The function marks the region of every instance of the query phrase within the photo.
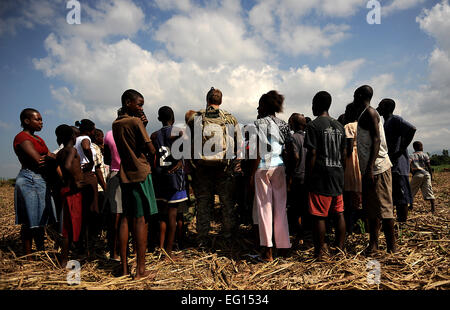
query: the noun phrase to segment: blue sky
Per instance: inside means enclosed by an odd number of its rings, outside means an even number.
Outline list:
[[[223,108],[235,114],[241,123],[251,122],[256,116],[257,101],[262,94],[275,88],[286,96],[285,111],[279,116],[286,120],[293,111],[311,116],[311,98],[317,91],[328,90],[334,99],[330,113],[337,118],[352,99],[354,88],[364,84],[372,85],[375,92],[372,105],[376,106],[381,99],[387,97],[394,99],[398,107],[396,112],[418,127],[416,138],[422,140],[427,151],[438,152],[449,147],[450,89],[450,6],[448,1],[416,0],[381,0],[381,24],[369,25],[365,19],[369,11],[366,0],[310,0],[284,1],[272,0],[258,1],[220,0],[212,1],[168,0],[140,1],[115,0],[81,1],[81,25],[69,25],[66,20],[66,0],[34,1],[30,0],[14,1],[0,1],[0,89],[2,96],[0,115],[0,177],[16,177],[20,167],[12,148],[12,140],[20,130],[19,114],[23,108],[34,107],[40,111],[44,119],[44,128],[39,134],[52,150],[56,148],[54,129],[61,123],[73,125],[76,119],[90,118],[104,131],[109,131],[123,91],[134,87],[145,96],[145,110],[150,121],[149,132],[159,127],[156,117],[157,109],[163,105],[173,106],[177,120],[182,120],[186,110],[204,108],[206,91],[213,85],[224,92]]]

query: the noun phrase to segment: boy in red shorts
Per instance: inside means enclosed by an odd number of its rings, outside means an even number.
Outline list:
[[[344,209],[343,200],[344,170],[345,148],[345,134],[344,127],[336,120],[330,117],[328,111],[330,107],[332,99],[330,94],[322,90],[314,96],[312,104],[313,113],[317,118],[309,123],[306,128],[305,145],[308,149],[307,162],[307,177],[309,188],[309,212],[314,217],[313,231],[313,235],[315,250],[315,256],[320,259],[329,252],[325,241],[326,225],[326,219],[330,213],[335,214],[336,218],[336,245],[338,249],[342,251],[344,247],[345,235],[345,222],[343,214]]]
[[[63,225],[62,230],[63,240],[61,265],[64,269],[68,261],[69,245],[69,241],[77,242],[80,236],[82,221],[82,195],[81,190],[83,186],[83,175],[80,162],[80,157],[77,151],[74,147],[76,136],[71,126],[65,125],[61,125],[56,128],[55,132],[57,136],[58,145],[65,145],[57,154],[57,162],[63,177],[63,185],[60,192],[61,198],[63,218]]]

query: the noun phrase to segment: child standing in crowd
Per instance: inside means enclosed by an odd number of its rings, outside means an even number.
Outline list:
[[[63,268],[67,265],[69,250],[69,242],[77,242],[80,236],[82,221],[82,197],[81,190],[83,187],[83,174],[81,169],[80,158],[77,151],[74,147],[76,139],[73,129],[67,125],[60,125],[55,130],[58,144],[65,146],[57,153],[57,162],[61,170],[63,179],[63,184],[60,192],[62,208],[62,232],[63,240],[61,264]]]
[[[359,166],[357,147],[357,115],[356,110],[353,104],[348,104],[345,113],[345,126],[344,126],[346,138],[346,155],[345,162],[346,160],[344,175],[344,216],[345,214],[347,232],[352,233],[356,218],[356,214],[361,208],[361,197],[362,193],[361,176],[361,172]]]
[[[429,156],[423,152],[423,145],[420,141],[416,141],[412,144],[415,152],[410,156],[412,178],[411,183],[412,195],[413,199],[420,187],[424,200],[430,201],[431,213],[435,213],[435,198],[433,193],[432,184],[433,176]]]
[[[97,215],[99,214],[98,201],[98,180],[101,180],[100,167],[95,165],[95,159],[97,154],[91,140],[94,136],[95,130],[95,124],[91,121],[87,119],[84,119],[79,122],[78,120],[75,124],[80,129],[80,136],[77,137],[75,147],[80,157],[81,167],[82,167],[85,186],[84,186],[82,191],[83,201],[83,212],[82,237],[83,243],[80,250],[85,251],[90,255],[89,244],[91,239],[91,235],[95,230]],[[104,180],[100,184],[104,187]]]
[[[156,154],[154,162],[154,170],[153,174],[155,181],[154,185],[160,218],[159,245],[161,249],[165,249],[168,256],[173,259],[172,251],[176,230],[183,229],[183,213],[188,199],[186,191],[184,167],[184,159],[175,160],[171,153],[172,143],[181,136],[173,133],[173,125],[175,120],[173,111],[170,107],[164,106],[158,110],[158,120],[162,123],[163,127],[151,135],[151,139],[153,142],[156,150]],[[178,132],[182,135],[182,131]]]
[[[289,119],[289,127],[294,132],[292,136],[293,140],[293,150],[296,161],[293,172],[289,181],[290,183],[288,187],[289,189],[288,196],[290,201],[289,202],[292,212],[288,212],[293,215],[293,228],[295,228],[296,240],[296,244],[303,244],[303,234],[304,222],[307,212],[307,192],[305,184],[305,167],[307,151],[306,147],[304,145],[306,122],[306,120],[303,114],[293,113]]]
[[[98,167],[98,182],[99,202],[99,211],[103,211],[101,209],[104,203],[104,190],[107,186],[105,180],[109,173],[109,166],[106,165],[104,161],[104,134],[102,130],[96,128],[94,133],[94,137],[92,145],[95,150],[96,154],[94,161],[96,167]]]
[[[286,209],[287,192],[285,166],[282,156],[283,145],[290,152],[292,152],[292,138],[288,124],[276,117],[275,114],[282,112],[284,97],[275,91],[271,91],[262,96],[259,101],[258,112],[258,118],[255,122],[256,129],[258,134],[260,146],[258,150],[258,156],[253,168],[251,183],[255,190],[255,198],[260,240],[260,244],[263,248],[263,260],[268,261],[273,261],[272,249],[273,245],[272,236],[274,234],[275,242],[278,249],[283,249],[282,254],[286,254],[287,250],[291,247]],[[265,149],[268,152],[260,152]]]
[[[44,226],[52,221],[56,221],[56,210],[46,180],[52,162],[54,162],[55,156],[50,153],[43,139],[36,135],[35,132],[39,131],[43,128],[43,123],[41,115],[36,109],[28,108],[22,111],[20,115],[21,126],[23,127],[23,131],[16,135],[13,142],[14,150],[22,166],[20,171],[16,179],[14,198],[16,217],[16,224],[22,224],[21,233],[25,254],[28,255],[32,253],[32,240],[34,239],[38,252],[44,250]]]
[[[108,206],[109,215],[108,226],[108,246],[110,253],[110,259],[117,261],[120,261],[119,254],[119,224],[120,216],[123,212],[122,203],[122,194],[120,186],[120,179],[119,175],[120,163],[121,162],[120,158],[113,135],[112,130],[111,130],[106,133],[104,141],[104,160],[105,164],[110,166],[110,171],[107,180],[107,185],[105,193],[105,206]],[[121,109],[118,110],[118,118],[121,114],[122,116]]]
[[[331,105],[332,100],[331,96],[328,92],[322,91],[316,94],[313,99],[312,106],[313,113],[317,118],[307,125],[305,144],[308,149],[308,158],[307,162],[308,168],[309,200],[309,211],[314,217],[313,233],[315,248],[315,256],[320,259],[325,255],[329,254],[328,248],[325,241],[326,225],[325,221],[330,212],[336,215],[335,239],[337,248],[342,251],[344,250],[345,233],[345,222],[343,214],[344,208],[343,200],[344,172],[344,168],[343,163],[345,159],[345,134],[343,126],[336,120],[330,117],[328,111]]]
[[[122,275],[129,275],[129,270],[127,260],[128,238],[129,225],[135,221],[135,234],[137,246],[137,265],[135,279],[147,277],[151,274],[145,267],[145,256],[147,245],[148,223],[150,215],[157,213],[157,206],[152,182],[151,169],[146,157],[146,153],[155,154],[156,152],[154,147],[143,124],[143,112],[144,98],[139,92],[129,89],[123,93],[121,100],[123,112],[112,125],[113,136],[121,159],[120,170],[120,178],[122,185],[122,199],[127,204],[122,204],[123,210],[120,222],[120,255],[121,259]]]

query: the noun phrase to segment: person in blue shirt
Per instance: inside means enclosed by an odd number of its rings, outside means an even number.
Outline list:
[[[160,216],[160,232],[159,245],[161,249],[165,249],[166,253],[171,259],[175,258],[172,253],[175,236],[177,228],[182,229],[183,223],[183,212],[188,198],[186,190],[186,185],[183,159],[174,159],[171,152],[171,148],[174,141],[181,136],[173,133],[173,125],[175,120],[173,110],[167,106],[162,106],[158,112],[158,119],[164,127],[150,135],[155,147],[156,153],[153,164],[154,167],[153,174],[155,181],[154,186],[156,198]]]
[[[408,205],[412,204],[412,193],[409,180],[410,166],[409,157],[407,149],[414,137],[416,130],[414,126],[399,116],[393,114],[396,104],[394,100],[386,98],[379,103],[377,110],[384,119],[384,128],[388,149],[388,154],[393,166],[392,169],[392,179],[393,201],[397,211],[397,222],[407,222]]]

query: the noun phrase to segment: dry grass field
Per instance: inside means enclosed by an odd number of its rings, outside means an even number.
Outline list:
[[[441,172],[436,174],[433,184],[437,198],[435,215],[429,214],[429,207],[418,194],[414,210],[410,212],[408,222],[403,226],[397,226],[399,250],[396,254],[386,254],[383,234],[381,234],[381,253],[369,258],[361,254],[368,242],[368,234],[353,234],[348,237],[346,244],[346,254],[334,256],[327,261],[317,262],[313,257],[313,249],[310,243],[294,250],[288,258],[276,258],[274,262],[268,263],[261,262],[251,256],[257,254],[257,250],[248,227],[241,226],[239,233],[241,237],[230,243],[223,241],[217,233],[214,243],[214,250],[200,250],[194,247],[188,247],[175,253],[182,258],[176,262],[165,259],[165,255],[157,251],[146,253],[147,268],[157,273],[155,279],[134,281],[129,277],[114,277],[119,263],[108,260],[106,256],[100,252],[95,258],[73,257],[81,262],[81,284],[70,287],[66,282],[68,271],[60,267],[57,258],[59,250],[54,241],[54,235],[47,230],[46,251],[33,253],[31,262],[23,256],[19,232],[21,227],[14,224],[13,187],[5,183],[0,186],[0,290],[130,290],[141,289],[164,290],[348,290],[426,290],[450,288],[450,276],[449,272],[450,260],[450,172]],[[380,263],[381,277],[379,284],[370,284],[367,279],[368,272],[367,263],[374,258]],[[188,236],[193,236],[194,224],[190,224]],[[131,266],[134,261],[133,255],[130,260]],[[217,231],[219,225],[213,225]]]

